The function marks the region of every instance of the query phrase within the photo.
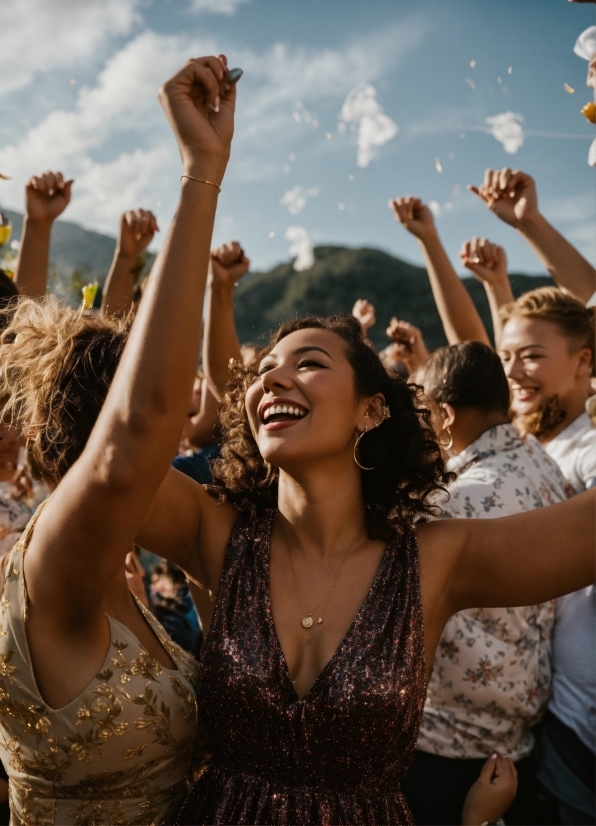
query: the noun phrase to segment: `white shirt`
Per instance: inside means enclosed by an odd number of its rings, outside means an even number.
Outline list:
[[[544,448],[557,463],[566,479],[573,485],[576,493],[584,491],[596,483],[596,428],[586,411],[579,416],[564,430],[544,445]]]
[[[529,729],[545,710],[551,684],[550,643],[554,619],[553,601],[541,605],[517,608],[465,610],[454,615],[447,624],[438,647],[431,679],[418,744],[420,750],[451,758],[486,758],[493,750],[517,760],[528,755],[534,746]],[[558,502],[567,498],[564,478],[557,466],[533,437],[522,440],[512,425],[501,425],[487,431],[448,464],[460,474],[450,488],[451,499],[443,506],[448,515],[459,518],[491,518],[515,514]]]
[[[558,599],[556,603],[556,621],[553,643],[553,695],[548,707],[564,723],[570,727],[589,748],[595,750],[596,706],[596,618],[594,585]],[[563,431],[545,445],[545,449],[559,464],[564,474],[579,494],[596,483],[596,428],[587,413],[583,413]]]

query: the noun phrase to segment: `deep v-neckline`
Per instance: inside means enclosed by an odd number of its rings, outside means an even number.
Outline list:
[[[340,642],[305,694],[299,695],[296,691],[274,621],[270,591],[270,556],[273,530],[275,525],[276,511],[274,511],[270,520],[260,553],[264,587],[265,612],[271,636],[281,667],[282,680],[292,696],[292,703],[300,703],[307,700],[311,696],[327,674],[333,667],[352,635],[357,622],[367,607],[378,585],[390,554],[391,540],[387,543],[370,587]]]

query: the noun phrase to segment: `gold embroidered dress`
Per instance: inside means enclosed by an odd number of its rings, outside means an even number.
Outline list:
[[[25,826],[108,824],[170,824],[187,790],[197,717],[194,669],[188,656],[172,642],[159,622],[141,605],[144,616],[179,670],[168,670],[152,657],[127,627],[108,616],[111,644],[99,673],[81,695],[61,709],[50,709],[44,702],[36,685],[26,635],[27,597],[23,569],[24,557],[36,517],[5,560],[3,591],[0,600],[0,756],[8,773],[12,824]]]

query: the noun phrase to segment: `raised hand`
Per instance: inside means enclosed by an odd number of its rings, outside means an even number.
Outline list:
[[[25,187],[25,216],[30,222],[51,223],[64,211],[70,202],[73,179],[65,181],[62,172],[45,171],[42,175],[31,177]]]
[[[221,286],[233,286],[248,272],[250,265],[250,260],[246,257],[243,249],[239,243],[234,240],[222,245],[211,252],[211,284]]]
[[[496,823],[509,807],[515,798],[517,787],[517,770],[511,758],[503,758],[494,753],[485,763],[478,779],[469,790],[464,803],[462,820],[463,826],[474,826],[486,822]]]
[[[429,208],[418,198],[408,197],[395,199],[389,201],[389,206],[393,211],[397,220],[401,223],[404,228],[416,237],[423,241],[428,238],[436,235],[436,229],[433,216]]]
[[[234,128],[234,112],[236,96],[236,85],[226,85],[227,60],[223,54],[218,57],[205,57],[189,60],[182,69],[163,85],[158,94],[159,99],[178,142],[185,173],[198,177],[208,174],[216,178],[213,183],[220,184],[229,158]]]
[[[148,247],[159,228],[155,217],[152,212],[141,209],[135,209],[122,214],[121,218],[116,250],[121,257],[129,259],[134,263],[142,252]]]
[[[533,220],[539,215],[536,187],[533,178],[525,173],[505,167],[501,170],[486,169],[483,184],[479,187],[468,185],[468,189],[480,197],[488,207],[492,211],[502,220],[512,226],[518,228],[526,222]]]
[[[498,281],[506,282],[508,278],[506,253],[503,247],[492,243],[485,238],[474,237],[471,241],[463,242],[459,255],[462,262],[479,280],[489,284],[494,284]]]
[[[371,303],[364,299],[358,299],[355,303],[352,310],[352,314],[361,324],[365,336],[372,327],[376,324],[376,318],[375,307]]]
[[[396,353],[397,357],[405,364],[411,374],[415,373],[420,367],[424,365],[431,355],[425,344],[421,331],[416,327],[407,321],[399,320],[394,317],[391,320],[386,332],[389,338],[395,343]]]

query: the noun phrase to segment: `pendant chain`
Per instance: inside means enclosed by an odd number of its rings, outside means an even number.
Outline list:
[[[301,621],[301,625],[310,632],[307,638],[307,644],[311,642],[312,630],[315,623],[313,616],[322,604],[323,606],[315,625],[321,625],[323,622],[323,616],[328,606],[331,597],[345,563],[362,533],[362,529],[360,529],[349,545],[343,557],[330,588],[322,598],[312,612],[308,608],[297,577],[293,563],[292,554],[284,526],[280,521],[280,525],[288,553],[292,574],[296,585],[298,598],[303,611],[306,606],[306,612]]]

